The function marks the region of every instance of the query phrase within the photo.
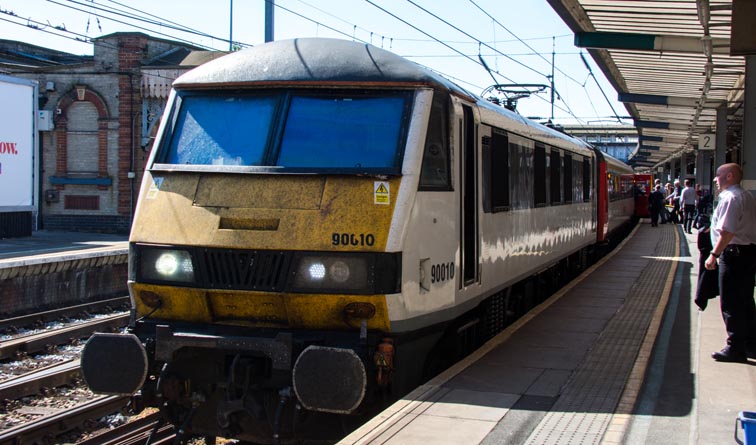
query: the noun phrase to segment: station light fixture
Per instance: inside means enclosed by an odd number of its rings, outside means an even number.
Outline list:
[[[705,40],[697,37],[677,36],[613,32],[588,32],[582,31],[576,33],[574,41],[576,47],[604,49],[638,50],[703,54],[709,50]],[[711,49],[712,53],[729,55],[729,39],[717,38],[711,38]]]
[[[644,128],[665,129],[669,129],[671,125],[667,122],[652,121],[644,120],[634,120],[634,125],[638,128]]]

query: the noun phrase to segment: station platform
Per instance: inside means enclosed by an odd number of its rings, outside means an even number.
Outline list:
[[[0,266],[15,263],[28,262],[35,259],[39,261],[45,259],[57,261],[62,257],[71,256],[89,256],[97,254],[118,252],[116,253],[128,252],[128,235],[122,235],[76,232],[39,230],[33,232],[32,236],[26,237],[0,239]]]
[[[668,224],[652,227],[645,219],[616,250],[468,357],[412,392],[339,442],[343,445],[490,444],[725,444],[743,440],[743,429],[736,425],[739,411],[756,411],[756,359],[745,363],[715,363],[710,354],[725,346],[726,335],[719,308],[719,298],[710,300],[707,309],[701,312],[693,302],[698,274],[697,234],[685,234],[679,225]]]
[[[128,236],[122,235],[42,230],[33,232],[31,236],[25,237],[0,239],[0,293],[3,303],[0,307],[0,317],[9,318],[65,306],[72,306],[127,295],[128,257]]]

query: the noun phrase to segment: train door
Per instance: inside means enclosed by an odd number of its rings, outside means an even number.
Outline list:
[[[463,104],[463,120],[460,130],[461,153],[460,158],[460,171],[462,175],[461,188],[461,231],[460,236],[462,256],[461,263],[461,283],[462,287],[469,285],[478,281],[478,249],[479,244],[478,215],[477,168],[476,127],[472,108]]]
[[[653,176],[648,174],[635,174],[633,178],[634,187],[633,188],[635,200],[635,215],[640,218],[650,217],[649,204],[648,200],[650,193],[653,189]]]
[[[608,205],[609,199],[609,188],[610,180],[606,161],[602,154],[599,150],[594,148],[596,155],[596,161],[598,176],[596,183],[597,209],[597,242],[604,242],[608,233],[609,215],[609,209]]]

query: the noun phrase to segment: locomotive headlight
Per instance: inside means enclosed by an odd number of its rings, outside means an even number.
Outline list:
[[[350,275],[350,268],[345,262],[341,261],[334,261],[329,268],[329,274],[333,280],[340,283],[344,283],[349,279]]]
[[[368,293],[372,283],[372,269],[369,255],[303,255],[295,260],[294,275],[290,290],[299,292],[312,291]]]
[[[319,281],[325,278],[326,272],[325,266],[321,263],[317,262],[319,263],[314,263],[309,266],[308,271],[310,278],[315,281]]]
[[[184,250],[162,249],[145,249],[141,251],[139,270],[142,278],[148,281],[185,282],[189,283],[194,281],[194,267],[190,253]]]
[[[155,264],[155,269],[160,275],[167,276],[172,276],[178,271],[179,267],[180,261],[175,253],[167,252],[160,255],[157,260]]]

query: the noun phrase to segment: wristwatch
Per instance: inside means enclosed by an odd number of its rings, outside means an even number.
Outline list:
[[[711,254],[710,255],[714,257],[715,258],[719,258],[721,254],[714,253],[713,251],[709,253]]]

